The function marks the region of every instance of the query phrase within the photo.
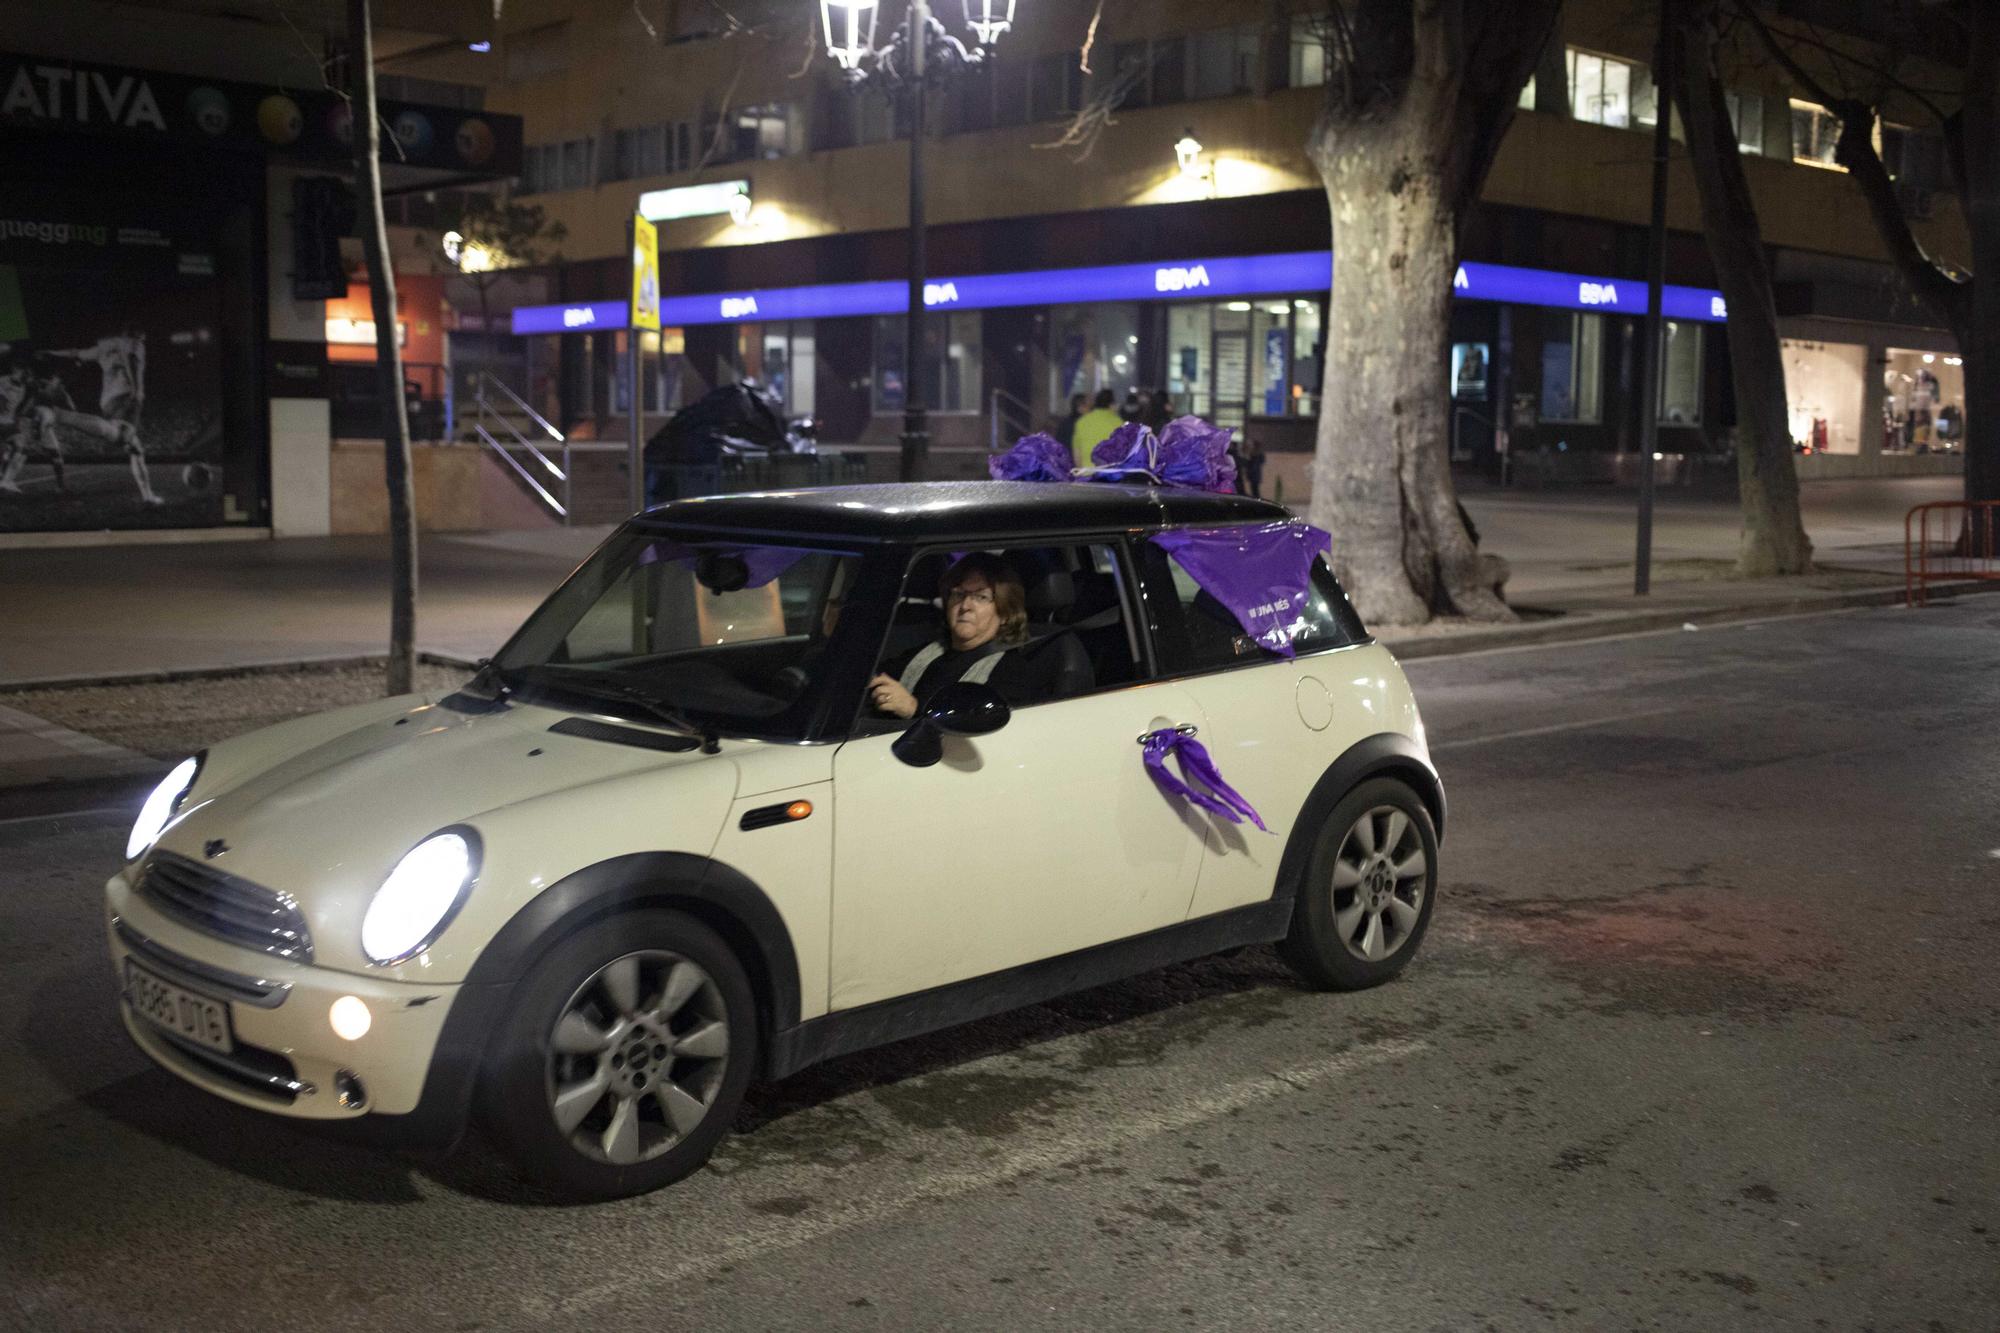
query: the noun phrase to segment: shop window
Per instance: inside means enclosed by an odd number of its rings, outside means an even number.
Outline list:
[[[1841,128],[1841,120],[1816,103],[1792,99],[1790,103],[1793,159],[1796,163],[1844,171],[1835,161],[1835,151]]]
[[[1294,414],[1312,417],[1318,414],[1324,359],[1322,304],[1316,300],[1299,298],[1293,300],[1293,323],[1291,389],[1291,408]]]
[[[1255,91],[1261,30],[1258,24],[1241,24],[1192,34],[1187,38],[1186,95],[1191,100],[1228,96]]]
[[[1211,309],[1206,303],[1170,306],[1168,318],[1167,377],[1166,389],[1178,412],[1208,417],[1211,412]]]
[[[1796,449],[1812,452],[1858,453],[1860,420],[1863,403],[1867,349],[1862,345],[1783,339],[1780,345],[1785,371],[1789,429]]]
[[[1541,418],[1552,422],[1593,423],[1601,421],[1602,315],[1574,312],[1566,316],[1549,316],[1561,321],[1554,336],[1544,337],[1542,348]]]
[[[1627,61],[1570,48],[1565,54],[1571,102],[1571,113],[1574,119],[1619,128],[1629,127],[1633,122],[1632,97],[1635,71],[1644,68]]]
[[[925,348],[923,369],[926,379],[923,404],[929,411],[944,413],[976,413],[983,410],[983,325],[981,312],[932,313],[924,321]],[[899,412],[907,405],[903,386],[905,317],[898,315],[875,318],[874,409],[878,412]]]
[[[815,395],[816,344],[813,320],[739,324],[737,363],[741,368],[740,378],[755,380],[777,396],[787,416],[811,416],[816,412]]]
[[[1288,87],[1322,86],[1326,81],[1326,50],[1321,34],[1321,21],[1304,15],[1292,19],[1289,46]]]
[[[1885,354],[1882,436],[1882,449],[1891,452],[1949,452],[1963,448],[1965,430],[1963,358],[1959,355],[1890,348]]]
[[[1138,308],[1130,303],[1101,303],[1050,307],[1048,364],[1050,373],[1049,404],[1064,411],[1072,394],[1094,395],[1099,389],[1110,389],[1122,401],[1124,395],[1138,387]]]
[[[1689,321],[1667,320],[1662,323],[1659,381],[1658,420],[1661,425],[1690,426],[1699,424],[1702,380],[1702,327]]]

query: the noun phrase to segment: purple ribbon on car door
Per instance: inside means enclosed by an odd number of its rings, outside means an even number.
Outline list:
[[[1222,778],[1206,748],[1191,736],[1172,729],[1161,729],[1148,734],[1142,741],[1145,766],[1154,782],[1167,793],[1179,797],[1232,823],[1241,823],[1246,817],[1259,831],[1270,832],[1252,806]],[[1184,776],[1177,776],[1165,765],[1169,754],[1176,758]],[[1184,777],[1200,783],[1207,791],[1191,785]]]

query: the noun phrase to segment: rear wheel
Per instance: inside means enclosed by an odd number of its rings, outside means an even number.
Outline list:
[[[690,917],[666,910],[619,915],[586,927],[557,946],[522,980],[501,1031],[481,1091],[487,1125],[526,1178],[572,1197],[602,1199],[641,1193],[677,1181],[704,1163],[734,1117],[755,1066],[757,1026],[754,996],[734,953],[713,931]]]
[[[1419,796],[1399,780],[1379,778],[1362,783],[1338,803],[1322,823],[1297,896],[1291,930],[1280,949],[1289,964],[1310,984],[1326,989],[1353,990],[1380,984],[1400,972],[1417,950],[1428,925],[1436,897],[1437,840],[1430,814]]]

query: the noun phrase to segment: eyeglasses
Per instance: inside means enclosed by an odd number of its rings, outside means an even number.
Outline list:
[[[994,603],[994,592],[989,588],[966,589],[961,587],[950,589],[945,598],[947,604],[968,603],[975,605],[989,606]]]

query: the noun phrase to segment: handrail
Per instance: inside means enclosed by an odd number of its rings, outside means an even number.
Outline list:
[[[568,513],[566,506],[560,502],[516,459],[499,442],[480,422],[474,422],[474,431],[531,488],[561,517],[567,521]]]
[[[989,452],[996,452],[1000,450],[1001,405],[1003,401],[1019,408],[1019,421],[1024,428],[1033,422],[1033,409],[1031,405],[1002,389],[994,388],[989,393]]]
[[[482,372],[480,376],[481,391],[480,402],[484,406],[484,389],[489,382],[495,384],[510,401],[545,431],[557,443],[566,443],[565,435],[545,419],[503,380],[495,379],[490,372]]]

